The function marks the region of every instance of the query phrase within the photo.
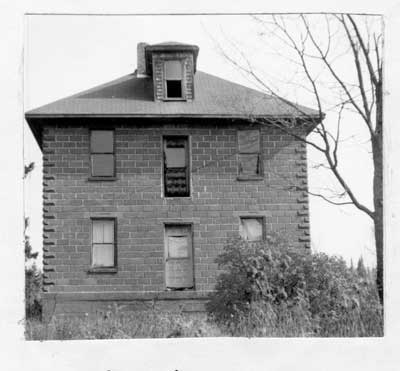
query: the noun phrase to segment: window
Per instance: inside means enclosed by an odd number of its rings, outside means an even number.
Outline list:
[[[91,177],[115,177],[115,172],[114,168],[115,164],[114,155],[114,130],[91,130],[90,142],[91,162]]]
[[[238,154],[239,167],[238,172],[239,178],[244,179],[257,179],[262,177],[262,165],[261,161],[260,138],[260,130],[238,130],[238,148],[239,156]]]
[[[165,97],[168,99],[182,99],[183,97],[182,85],[183,75],[183,68],[181,60],[166,60],[165,63],[165,86],[166,92]]]
[[[175,290],[182,289],[193,288],[194,284],[193,269],[193,258],[192,235],[192,229],[191,225],[169,224],[165,226],[165,272],[166,288]]]
[[[164,193],[165,197],[185,197],[190,196],[189,171],[188,148],[188,137],[177,136],[163,137],[164,159]]]
[[[91,264],[93,268],[111,268],[116,266],[115,231],[115,219],[92,219],[92,255]]]
[[[264,240],[264,217],[240,217],[240,224],[239,233],[242,238],[249,241],[259,241]]]

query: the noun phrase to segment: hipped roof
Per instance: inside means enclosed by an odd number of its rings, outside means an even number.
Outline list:
[[[53,117],[77,117],[103,116],[124,117],[128,116],[135,117],[216,117],[236,118],[263,117],[309,117],[318,118],[318,111],[293,103],[284,100],[197,70],[194,76],[194,101],[154,101],[153,82],[152,77],[138,78],[135,73],[130,74],[83,92],[56,101],[26,112],[26,119]]]
[[[315,120],[313,126],[318,123],[320,116],[318,111],[290,102],[200,71],[194,73],[194,99],[190,101],[158,101],[154,100],[153,81],[152,77],[137,77],[135,73],[130,74],[83,92],[56,101],[26,112],[25,117],[40,147],[41,147],[41,127],[44,123],[51,124],[57,122],[52,119],[51,123],[46,119],[63,118],[86,118],[97,117],[104,118],[108,117],[117,118],[154,118],[158,119],[183,118],[221,119],[213,123],[223,123],[222,119],[241,119],[250,120],[260,118],[302,118]],[[144,123],[148,121],[140,121]]]

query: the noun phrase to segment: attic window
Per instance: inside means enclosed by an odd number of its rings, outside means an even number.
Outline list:
[[[181,60],[166,60],[165,63],[165,98],[174,100],[175,99],[183,99],[183,91],[182,87],[183,75],[183,66]]]

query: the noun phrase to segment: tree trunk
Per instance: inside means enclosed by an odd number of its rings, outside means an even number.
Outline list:
[[[376,256],[377,261],[376,282],[380,301],[383,306],[384,300],[384,290],[383,267],[383,209],[382,205],[375,206],[375,214],[374,221],[375,234]],[[374,196],[374,201],[375,201],[376,196]],[[378,202],[374,202],[376,205]],[[380,190],[382,190],[382,186]]]
[[[383,100],[381,86],[380,83],[376,88],[376,123],[375,132],[372,138],[372,150],[374,167],[373,186],[374,212],[375,243],[376,247],[377,271],[376,281],[380,301],[383,306],[384,300],[384,288],[383,255],[383,237],[384,233],[383,228],[383,149],[383,137],[382,133],[383,115]]]

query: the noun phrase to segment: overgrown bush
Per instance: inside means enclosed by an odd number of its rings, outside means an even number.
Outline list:
[[[42,302],[41,298],[42,286],[42,274],[40,270],[39,270],[34,263],[31,267],[25,267],[25,315],[27,319],[32,318],[40,319],[42,314]]]
[[[383,328],[382,312],[374,283],[358,275],[350,269],[342,258],[291,247],[279,236],[269,236],[265,242],[250,243],[241,239],[230,240],[217,260],[219,267],[223,270],[218,278],[215,292],[207,305],[207,310],[211,318],[233,335],[258,336],[382,336]]]
[[[41,299],[42,283],[42,272],[36,267],[36,260],[38,256],[38,252],[33,252],[33,250],[30,242],[30,238],[27,233],[27,230],[29,226],[29,218],[25,216],[24,242],[25,264],[25,315],[26,319],[34,318],[38,319],[41,318],[42,312],[42,303]],[[32,161],[29,166],[25,166],[25,177],[34,169],[34,164]]]

